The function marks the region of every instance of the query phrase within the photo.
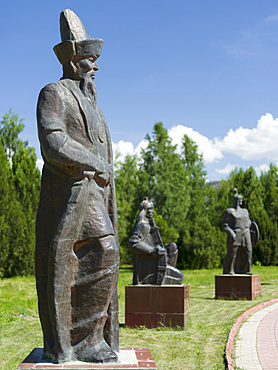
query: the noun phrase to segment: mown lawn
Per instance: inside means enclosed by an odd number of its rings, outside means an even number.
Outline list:
[[[124,327],[124,293],[125,285],[130,284],[132,280],[132,268],[124,268],[120,269],[119,287],[120,325],[120,347],[149,347],[159,369],[168,369],[209,369],[213,370],[225,368],[224,358],[226,341],[233,322],[238,316],[248,309],[262,302],[278,297],[277,287],[278,283],[278,267],[253,267],[253,273],[262,275],[262,295],[253,301],[214,300],[214,276],[221,273],[221,270],[184,270],[185,282],[190,285],[190,319],[186,330],[162,328],[158,329],[128,329]],[[34,277],[28,278],[0,279],[0,369],[15,369],[34,347],[42,347],[42,337],[37,310],[37,301]]]

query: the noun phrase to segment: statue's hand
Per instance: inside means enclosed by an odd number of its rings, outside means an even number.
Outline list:
[[[158,256],[161,256],[165,254],[166,252],[165,248],[161,247],[163,246],[157,245],[156,248],[156,252]]]
[[[93,179],[95,175],[95,171],[85,171],[87,170],[83,171],[83,175],[86,177],[90,180],[91,180]]]
[[[94,177],[98,183],[102,186],[106,186],[109,184],[111,176],[113,172],[113,168],[110,165],[106,164],[104,165],[105,169],[102,171],[100,171],[96,172],[95,177]]]
[[[236,234],[232,229],[231,235],[234,241],[236,240]]]

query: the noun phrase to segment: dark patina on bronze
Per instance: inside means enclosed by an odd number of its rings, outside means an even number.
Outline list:
[[[248,210],[240,207],[242,204],[242,195],[238,194],[237,188],[234,188],[230,191],[235,194],[233,197],[233,203],[232,207],[225,210],[223,218],[223,229],[227,234],[227,253],[224,262],[223,274],[251,274],[251,269],[252,247],[255,247],[259,239],[259,230],[257,225],[249,219],[249,215]]]
[[[79,18],[70,9],[65,9],[60,15],[60,25],[62,42],[55,46],[54,50],[63,67],[63,76],[60,81],[45,86],[40,93],[37,109],[38,132],[44,163],[40,201],[37,215],[36,238],[36,279],[39,304],[39,312],[44,338],[44,356],[58,363],[70,360],[79,360],[89,362],[116,362],[119,348],[119,338],[117,285],[119,261],[117,234],[117,216],[114,184],[111,140],[106,121],[96,102],[95,73],[98,69],[96,61],[101,52],[103,40],[91,38]]]
[[[129,240],[129,244],[133,254],[133,285],[143,284],[158,285],[178,285],[182,284],[183,276],[182,272],[175,267],[177,262],[178,250],[175,243],[170,243],[164,246],[159,231],[159,227],[156,226],[153,216],[154,212],[153,207],[153,203],[149,201],[147,197],[145,197],[140,205],[140,210],[138,214],[131,238]]]

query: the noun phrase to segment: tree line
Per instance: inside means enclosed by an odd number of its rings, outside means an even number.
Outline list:
[[[178,152],[162,123],[160,122],[154,125],[152,136],[146,135],[147,147],[142,152],[140,158],[128,155],[122,162],[116,162],[115,179],[117,194],[120,251],[122,264],[131,264],[132,256],[128,246],[128,240],[131,235],[139,205],[143,197],[147,196],[154,202],[156,223],[159,227],[164,243],[176,242],[179,250],[178,267],[183,269],[188,268],[213,268],[222,267],[224,258],[226,254],[226,235],[222,230],[222,223],[223,211],[232,205],[232,196],[229,191],[235,186],[243,197],[243,207],[249,209],[250,219],[258,224],[260,231],[260,241],[253,251],[253,263],[265,265],[278,265],[278,168],[271,163],[269,171],[262,173],[259,178],[252,167],[246,170],[241,169],[234,169],[226,180],[219,181],[216,185],[208,182],[203,159],[199,153],[197,145],[186,135],[182,138],[182,151]]]
[[[226,180],[222,180],[214,186],[208,182],[203,158],[198,152],[198,147],[188,136],[184,136],[182,142],[182,150],[178,152],[177,146],[173,144],[164,125],[160,122],[154,125],[152,136],[146,135],[148,145],[142,152],[140,158],[129,155],[122,161],[115,160],[115,174],[119,227],[119,240],[121,260],[122,265],[132,263],[132,256],[128,244],[139,207],[143,197],[147,196],[154,202],[156,223],[159,227],[164,244],[176,241],[179,251],[178,268],[211,268],[222,267],[226,251],[226,236],[222,229],[222,212],[232,204],[232,196],[228,191],[235,186],[243,196],[243,206],[249,210],[250,218],[260,226],[260,240],[253,252],[253,262],[264,265],[278,265],[278,167],[271,164],[269,171],[262,173],[259,178],[252,167],[246,170],[235,169]],[[35,224],[40,188],[40,172],[36,166],[37,159],[34,148],[30,147],[27,141],[22,141],[19,136],[25,126],[17,115],[11,111],[4,115],[0,125],[0,277],[8,277],[20,275],[29,275],[34,273],[35,232]]]

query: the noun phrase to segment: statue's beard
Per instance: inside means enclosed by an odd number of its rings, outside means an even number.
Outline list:
[[[97,95],[96,92],[96,86],[92,79],[90,74],[88,72],[80,81],[80,88],[83,93],[87,98],[91,104],[95,106],[96,104]]]

